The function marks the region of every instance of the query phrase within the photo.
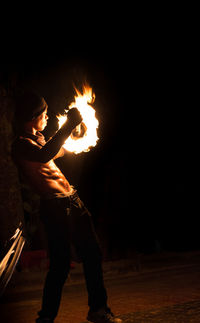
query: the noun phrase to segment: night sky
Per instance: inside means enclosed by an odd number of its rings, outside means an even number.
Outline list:
[[[68,178],[78,189],[81,196],[92,212],[96,221],[104,221],[109,218],[109,225],[115,228],[121,239],[128,235],[136,237],[133,241],[150,241],[158,239],[171,248],[183,249],[200,247],[196,225],[197,218],[194,209],[195,189],[189,184],[192,178],[189,133],[190,126],[187,114],[188,99],[185,89],[185,71],[182,67],[184,59],[178,43],[162,34],[153,35],[147,32],[130,37],[129,33],[120,35],[116,31],[114,39],[110,31],[104,39],[99,32],[98,37],[87,36],[87,42],[78,43],[78,37],[62,39],[54,41],[49,38],[38,41],[23,43],[16,40],[13,51],[7,49],[1,59],[1,77],[5,85],[15,74],[17,87],[28,85],[39,91],[45,98],[49,106],[49,128],[45,133],[48,138],[56,129],[55,114],[62,111],[73,99],[73,83],[80,89],[84,81],[88,82],[96,94],[95,109],[100,122],[99,131],[99,144],[89,152],[77,156],[70,154],[58,163]]]

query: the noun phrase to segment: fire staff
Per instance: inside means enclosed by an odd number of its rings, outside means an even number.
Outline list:
[[[67,120],[64,124],[50,140],[46,142],[44,137],[41,133],[47,125],[48,118],[47,113],[48,106],[45,100],[41,97],[34,93],[29,92],[22,95],[16,100],[16,115],[15,120],[18,126],[18,135],[12,146],[13,157],[19,170],[21,177],[41,196],[40,211],[40,216],[47,234],[50,262],[49,270],[47,274],[44,286],[42,304],[41,309],[38,314],[37,323],[47,322],[52,323],[57,315],[61,299],[62,289],[68,275],[70,267],[70,262],[73,256],[82,262],[88,294],[88,303],[89,309],[87,319],[92,322],[101,323],[121,323],[122,321],[114,316],[107,304],[107,293],[104,284],[102,272],[102,254],[92,221],[91,215],[78,195],[76,190],[72,187],[64,175],[54,162],[55,159],[64,156],[63,144],[74,128],[81,123],[82,118],[76,107],[68,111]]]

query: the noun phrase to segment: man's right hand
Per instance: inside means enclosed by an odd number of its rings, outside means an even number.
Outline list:
[[[73,130],[76,126],[80,124],[83,119],[81,116],[81,115],[77,108],[73,108],[68,111],[67,116],[66,126],[68,126]],[[64,125],[65,127],[65,124]]]

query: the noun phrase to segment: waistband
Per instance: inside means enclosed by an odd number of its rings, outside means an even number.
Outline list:
[[[63,193],[59,192],[54,193],[46,195],[44,197],[40,197],[42,198],[40,199],[44,201],[47,200],[50,201],[48,200],[60,199],[67,198],[75,194],[78,191],[72,186],[71,185],[70,190],[71,191]]]
[[[77,190],[73,190],[73,192],[71,195],[60,197],[61,198],[56,197],[49,199],[42,199],[41,197],[40,203],[40,207],[44,206],[45,208],[48,207],[49,208],[53,207],[53,208],[59,205],[59,206],[61,205],[65,207],[70,207],[71,203],[74,203],[80,206],[80,205],[82,206],[83,204],[78,195]]]

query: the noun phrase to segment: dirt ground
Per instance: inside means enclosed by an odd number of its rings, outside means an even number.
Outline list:
[[[200,299],[200,264],[199,257],[191,263],[188,259],[183,263],[177,263],[170,266],[168,261],[168,266],[158,266],[151,269],[137,272],[135,271],[129,271],[112,275],[106,275],[105,282],[109,299],[109,305],[114,313],[123,319],[125,323],[162,322],[170,323],[175,322],[181,323],[200,322],[200,313],[199,309]],[[40,309],[42,290],[42,280],[37,284],[31,280],[20,285],[16,285],[12,281],[5,293],[1,303],[1,323],[30,323],[35,321],[37,311]],[[58,316],[54,323],[81,323],[86,322],[86,317],[88,309],[87,304],[87,293],[84,281],[80,280],[66,282],[64,287],[61,305]]]

